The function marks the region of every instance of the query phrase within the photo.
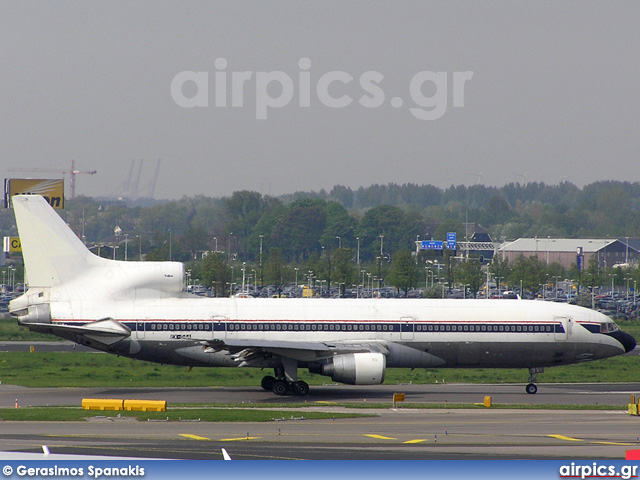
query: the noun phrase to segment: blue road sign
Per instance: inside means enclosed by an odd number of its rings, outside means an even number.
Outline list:
[[[443,241],[438,241],[431,240],[427,241],[422,241],[422,249],[425,250],[442,250],[443,248]]]

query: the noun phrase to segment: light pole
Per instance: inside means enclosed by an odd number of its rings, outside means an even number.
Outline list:
[[[628,265],[628,259],[629,245],[628,247],[629,237],[627,236],[624,238],[626,239],[625,246],[625,266]]]
[[[215,250],[214,250],[216,254],[218,251],[218,241],[217,237],[213,237],[215,244]]]
[[[231,288],[230,295],[231,297],[233,293],[232,293],[234,281],[234,267],[235,266],[231,265],[231,283],[230,281]]]
[[[260,249],[259,253],[260,261],[260,268],[261,276],[260,274],[261,280],[261,287],[263,287],[263,265],[262,261],[263,245],[263,239],[264,235],[260,234],[262,235],[259,235],[260,241]]]
[[[485,299],[488,299],[489,297],[489,292],[490,274],[489,265],[487,265],[486,268],[486,273],[485,292]]]
[[[255,269],[252,269],[254,281],[254,295],[256,295],[257,291],[257,273]]]
[[[360,237],[357,237],[357,263],[358,271],[360,268]]]
[[[341,245],[341,237],[339,236],[334,237],[337,239],[338,239],[338,246],[339,244],[338,248],[340,249],[342,248]]]
[[[381,258],[383,254],[383,240],[384,236],[382,233],[380,236],[380,254]]]
[[[141,251],[142,241],[142,236],[141,234],[136,236],[139,238],[139,261],[142,261],[142,255]]]
[[[614,284],[615,274],[611,273],[613,274],[609,274],[609,275],[611,278],[611,296],[613,299],[614,289]]]
[[[294,267],[295,273],[295,285],[296,291],[297,293],[298,283],[298,272],[299,268],[298,267]]]
[[[173,260],[172,259],[172,232],[171,228],[168,229],[169,235],[169,261]]]
[[[124,260],[127,261],[128,259],[128,234],[126,233],[124,234],[125,238],[125,253]]]

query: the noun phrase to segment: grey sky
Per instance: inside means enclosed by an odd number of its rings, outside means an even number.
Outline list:
[[[474,2],[162,2],[3,2],[0,7],[0,143],[2,176],[24,176],[7,171],[11,168],[68,168],[72,158],[80,170],[99,170],[96,176],[78,176],[78,194],[112,195],[127,179],[132,158],[148,160],[141,184],[149,180],[156,158],[163,159],[155,198],[174,198],[196,194],[221,197],[241,188],[274,194],[325,188],[340,184],[355,188],[376,183],[428,183],[440,186],[481,183],[499,186],[509,182],[542,181],[555,184],[565,179],[580,185],[603,179],[639,181],[638,155],[640,144],[640,5],[636,2],[534,2],[516,1]],[[270,109],[266,120],[256,120],[256,72],[283,71],[297,84],[302,57],[311,60],[311,108],[300,107],[298,86],[287,107]],[[408,109],[415,106],[408,90],[412,78],[421,71],[448,73],[448,100],[445,113],[437,120],[418,120]],[[173,100],[170,89],[174,77],[184,71],[209,72],[208,108],[183,108]],[[242,108],[231,107],[230,84],[227,108],[215,107],[215,59],[226,58],[229,85],[232,72],[255,72],[245,86]],[[345,108],[328,108],[317,97],[315,87],[320,77],[334,71],[348,72],[355,80],[349,84],[333,83],[329,90],[335,98],[346,94],[354,100]],[[384,105],[367,109],[357,101],[366,93],[359,84],[359,77],[370,70],[383,74]],[[453,108],[453,72],[474,72],[464,87],[464,107]],[[434,95],[435,85],[425,82],[423,96]],[[183,88],[184,95],[196,94],[192,82]],[[403,98],[402,108],[390,106],[393,97]],[[276,97],[281,91],[272,84],[268,93]]]

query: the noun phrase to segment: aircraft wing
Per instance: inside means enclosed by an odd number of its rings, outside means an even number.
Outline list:
[[[251,366],[253,359],[262,359],[265,354],[273,354],[301,361],[312,361],[331,357],[337,354],[364,352],[370,352],[381,353],[386,356],[389,352],[386,342],[375,340],[348,341],[342,342],[303,342],[276,340],[245,340],[228,339],[212,342],[208,342],[206,348],[213,352],[228,350],[236,360],[240,362],[239,366]]]

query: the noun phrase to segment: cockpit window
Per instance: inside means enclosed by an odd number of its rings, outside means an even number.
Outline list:
[[[601,333],[611,333],[620,330],[618,326],[613,322],[606,322],[601,324]]]

